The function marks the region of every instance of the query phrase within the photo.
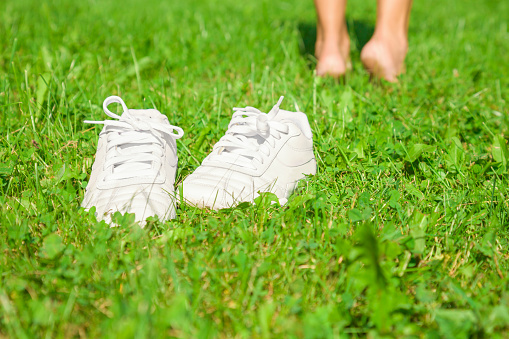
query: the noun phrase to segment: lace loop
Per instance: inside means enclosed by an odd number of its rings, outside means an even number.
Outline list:
[[[106,114],[111,117],[117,119],[121,119],[121,117],[114,113],[110,111],[109,111],[107,107],[112,103],[118,103],[122,105],[123,111],[124,113],[129,111],[125,103],[120,97],[116,96],[111,96],[107,98],[106,98],[103,103],[103,109]]]

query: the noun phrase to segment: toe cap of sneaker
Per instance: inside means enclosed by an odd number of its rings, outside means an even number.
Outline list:
[[[232,196],[229,195],[226,190],[214,186],[210,186],[186,180],[179,189],[183,197],[183,202],[184,202],[190,205],[202,208],[218,209],[227,208],[233,206],[235,201]]]
[[[250,176],[244,175],[226,170],[214,168],[207,168],[201,167],[192,174],[186,178],[180,188],[180,194],[183,198],[183,202],[196,207],[204,207],[214,209],[230,208],[243,201],[252,201],[252,180]]]
[[[171,219],[175,217],[175,200],[169,193],[165,191],[141,189],[133,192],[132,188],[120,188],[112,191],[96,192],[96,196],[90,200],[94,202],[88,204],[85,208],[89,209],[92,205],[96,207],[96,219],[111,222],[111,214],[116,212],[125,213],[134,213],[136,222],[144,223],[147,218],[153,216],[158,216],[161,221]]]

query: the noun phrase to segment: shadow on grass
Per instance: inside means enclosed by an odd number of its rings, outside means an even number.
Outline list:
[[[359,53],[371,37],[374,31],[374,25],[370,23],[363,21],[352,19],[354,20],[347,20],[347,26],[351,41],[351,48]],[[302,42],[300,48],[301,55],[311,60],[314,60],[314,51],[316,40],[316,34],[317,30],[315,22],[299,22],[297,27],[302,38]]]

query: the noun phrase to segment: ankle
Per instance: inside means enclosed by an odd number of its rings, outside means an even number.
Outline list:
[[[341,50],[338,44],[336,43],[328,42],[330,43],[322,43],[321,45],[320,54],[325,56],[326,55],[332,55],[341,54]]]
[[[370,41],[384,46],[393,53],[400,55],[406,55],[408,48],[408,40],[406,34],[401,32],[395,32],[393,33],[385,31],[379,31],[375,33]]]
[[[372,39],[383,42],[389,42],[397,44],[403,46],[408,46],[408,36],[406,30],[397,29],[391,28],[377,28],[374,33]]]

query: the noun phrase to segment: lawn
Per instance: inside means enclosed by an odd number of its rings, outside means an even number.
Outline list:
[[[315,18],[313,1],[155,0],[52,0],[1,0],[0,13],[0,337],[25,338],[113,337],[126,338],[288,337],[295,338],[362,337],[509,338],[509,108],[509,1],[436,0],[415,1],[411,19],[406,72],[397,84],[372,82],[359,61],[360,50],[372,34],[376,13],[376,1],[351,2],[348,7],[348,27],[352,41],[353,70],[341,81],[313,77]],[[133,224],[129,215],[118,217],[119,227],[111,228],[79,208],[91,169],[101,126],[83,124],[83,120],[103,120],[102,102],[108,95],[120,95],[131,108],[157,108],[186,133],[179,141],[178,183],[194,170],[225,131],[234,107],[255,106],[267,112],[284,95],[283,109],[306,111],[313,127],[318,174],[303,181],[286,206],[271,203],[271,195],[262,196],[256,204],[214,212],[181,205],[174,221],[162,223],[152,218],[144,230]]]

